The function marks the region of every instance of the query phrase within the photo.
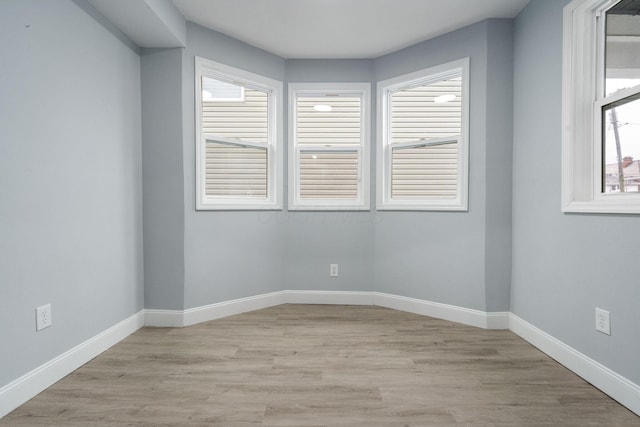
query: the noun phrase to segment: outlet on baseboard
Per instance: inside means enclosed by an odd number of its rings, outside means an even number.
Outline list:
[[[596,330],[608,335],[611,335],[610,326],[610,315],[609,311],[604,310],[600,308],[596,307],[595,309],[596,315]]]
[[[52,318],[51,305],[47,304],[36,308],[36,331],[39,331],[48,327],[52,326]]]
[[[330,264],[330,276],[333,277],[338,277],[338,264]]]

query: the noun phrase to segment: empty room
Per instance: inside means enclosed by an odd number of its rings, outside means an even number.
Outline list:
[[[443,426],[640,426],[640,0],[626,0],[0,0],[0,425]]]

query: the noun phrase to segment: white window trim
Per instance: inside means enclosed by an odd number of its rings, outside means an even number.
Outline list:
[[[378,82],[377,87],[377,108],[378,114],[377,137],[377,210],[409,210],[432,211],[468,211],[469,121],[469,58],[464,58],[454,61]],[[418,201],[414,200],[394,200],[391,196],[391,147],[389,143],[389,92],[418,83],[425,83],[442,80],[442,78],[458,71],[462,71],[462,130],[459,138],[458,157],[457,161],[458,169],[457,195],[455,199],[443,199],[431,198]],[[393,147],[401,147],[407,144],[398,144]],[[410,141],[409,145],[416,144]]]
[[[600,74],[604,66],[601,53],[604,48],[603,25],[597,25],[594,17],[614,4],[619,0],[575,0],[564,7],[563,28],[562,132],[562,211],[580,213],[607,213],[640,214],[640,194],[628,193],[602,193],[602,153],[601,112],[602,102],[598,102],[598,93],[602,92]]]
[[[295,210],[334,211],[347,210],[355,211],[362,210],[370,210],[370,119],[370,97],[371,87],[370,83],[289,83],[288,87],[289,97],[289,143],[288,166],[288,210]],[[326,94],[327,93],[338,93],[342,95],[356,95],[361,97],[361,143],[357,145],[342,145],[330,147],[323,145],[312,146],[305,143],[305,150],[310,151],[357,151],[359,157],[358,168],[359,178],[358,196],[356,200],[327,199],[303,200],[299,198],[299,161],[300,149],[296,140],[296,100],[298,95]]]
[[[199,57],[195,57],[195,92],[196,168],[196,210],[282,210],[283,154],[283,83],[270,78]],[[202,97],[201,76],[205,76],[248,86],[267,91],[270,98],[270,104],[268,120],[269,126],[268,143],[261,144],[224,138],[202,133]],[[240,145],[253,146],[267,149],[268,169],[267,177],[268,183],[267,190],[268,198],[260,200],[236,197],[207,196],[205,192],[204,177],[206,165],[205,147],[207,138]]]

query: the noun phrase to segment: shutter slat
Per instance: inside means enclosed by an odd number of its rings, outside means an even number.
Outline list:
[[[426,146],[418,148],[392,148],[392,162],[391,185],[392,197],[398,199],[427,197],[455,198],[457,190],[457,142],[445,145],[433,146]]]
[[[296,144],[302,148],[299,159],[299,199],[354,199],[358,198],[359,178],[358,151],[310,151],[304,147],[314,144],[329,146],[344,145],[361,145],[361,98],[357,96],[322,97],[312,96],[298,96],[296,102]],[[314,106],[320,104],[332,106],[332,111],[320,112],[315,110]]]
[[[213,99],[203,96],[202,109],[202,125],[201,132],[229,139],[261,143],[268,143],[268,123],[269,95],[264,92],[202,76],[202,90],[210,93]],[[245,146],[208,140],[205,144],[205,195],[213,196],[243,197],[265,199],[267,195],[268,174],[267,149],[251,146]]]
[[[267,148],[262,148],[241,146],[207,141],[206,150],[205,194],[209,196],[229,196],[267,198]]]
[[[391,189],[392,197],[398,199],[414,199],[434,197],[443,198],[454,198],[457,193],[457,143],[441,145],[416,147],[394,147],[393,144],[422,140],[426,142],[434,138],[456,137],[461,133],[462,123],[462,77],[454,77],[449,79],[395,92],[390,95],[391,107],[390,129],[391,143]],[[433,102],[437,96],[455,94],[455,99],[445,103]]]
[[[231,101],[219,100],[211,101],[203,100],[202,105],[202,132],[228,138],[232,138],[240,140],[266,143],[268,139],[268,93],[245,87],[243,101]],[[214,90],[218,87],[221,92],[230,94],[234,93],[232,89],[241,87],[232,84],[218,81],[203,76],[203,88],[209,87]],[[235,93],[240,93],[237,89]]]
[[[461,131],[461,109],[462,81],[460,76],[450,79],[396,92],[391,94],[391,143],[404,142],[422,138],[434,138],[458,135]],[[455,100],[445,103],[435,103],[434,98],[444,94],[451,94],[456,96]]]
[[[352,199],[357,197],[358,191],[358,151],[342,151],[338,152],[324,151],[303,151],[300,155],[300,161],[299,165],[300,171],[299,183],[301,199]]]
[[[360,97],[347,96],[343,97],[328,97],[298,96],[296,103],[296,143],[301,146],[308,144],[323,144],[327,145],[342,144],[361,144],[361,126],[360,121],[361,101]],[[330,105],[333,109],[329,112],[321,112],[314,110],[314,106],[319,104]]]

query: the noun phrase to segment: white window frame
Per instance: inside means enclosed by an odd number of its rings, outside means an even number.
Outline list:
[[[609,213],[640,214],[640,193],[602,193],[603,164],[602,159],[602,106],[637,92],[637,87],[618,92],[604,99],[604,54],[605,44],[604,13],[619,0],[575,0],[564,7],[563,30],[562,135],[562,211],[581,213]]]
[[[283,82],[203,58],[195,57],[195,66],[196,172],[196,210],[282,210],[283,159]],[[269,97],[268,106],[268,143],[260,143],[243,141],[202,133],[202,93],[201,80],[202,76],[224,81],[268,92]],[[206,157],[205,152],[207,139],[250,147],[263,148],[267,150],[267,197],[263,199],[256,199],[228,196],[207,196],[205,190]]]
[[[288,185],[289,189],[288,204],[288,210],[316,210],[320,211],[359,210],[370,210],[370,104],[371,83],[289,83],[288,87],[289,97],[289,143],[288,166]],[[297,144],[296,135],[296,127],[297,99],[298,95],[305,96],[321,95],[336,94],[347,96],[361,96],[361,102],[360,145],[344,144],[329,146],[322,144],[313,145],[304,143],[304,150]],[[332,199],[319,199],[305,200],[300,198],[299,183],[299,163],[301,150],[308,151],[358,151],[358,194],[356,200]]]
[[[377,87],[377,107],[378,115],[377,138],[377,210],[384,210],[451,211],[468,211],[469,126],[469,57],[378,82]],[[397,144],[390,144],[390,119],[391,119],[389,98],[391,93],[403,88],[440,81],[455,73],[461,73],[462,79],[462,127],[459,137],[452,137],[429,141],[419,141]],[[420,200],[408,200],[392,199],[391,194],[391,182],[392,148],[437,144],[458,138],[457,169],[457,190],[455,199],[424,198]]]

